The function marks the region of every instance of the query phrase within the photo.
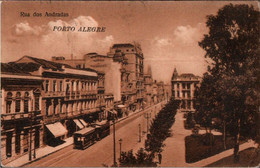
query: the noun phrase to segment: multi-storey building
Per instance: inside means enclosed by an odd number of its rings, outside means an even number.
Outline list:
[[[164,82],[161,81],[157,83],[157,87],[158,85],[157,90],[158,88],[157,93],[158,101],[160,102],[164,100],[166,97],[165,90],[164,85],[165,87]]]
[[[1,66],[1,159],[2,163],[10,161],[24,154],[29,152],[30,149],[34,149],[39,148],[42,144],[43,140],[43,136],[42,132],[43,128],[41,122],[42,118],[41,111],[41,86],[43,81],[41,77],[33,76],[29,73],[18,68],[13,64],[8,64],[2,63]]]
[[[126,94],[122,94],[122,100],[123,102],[127,102],[128,106],[129,109],[134,111],[135,109],[139,109],[143,107],[143,102],[145,94],[144,93],[144,88],[143,59],[144,59],[141,47],[137,44],[131,44],[128,43],[124,44],[114,44],[110,49],[108,56],[113,58],[115,62],[119,62],[123,65],[121,73],[121,85],[123,85]]]
[[[157,82],[155,79],[152,84],[152,97],[151,95],[153,103],[156,104],[159,102],[158,97],[158,87]]]
[[[145,91],[146,95],[144,100],[145,102],[145,106],[148,106],[154,103],[152,99],[153,87],[152,89],[153,83],[152,75],[151,66],[148,66],[147,71],[144,75],[144,81]]]
[[[194,110],[193,106],[194,96],[194,92],[196,87],[199,86],[201,79],[200,77],[190,73],[186,73],[179,75],[175,67],[172,77],[171,81],[172,83],[172,96],[176,99],[181,100],[181,102],[180,107],[182,111],[193,112]]]
[[[111,80],[115,75],[112,66],[115,66],[111,63],[113,63],[113,59],[106,56],[95,53],[89,53],[85,55],[83,59],[66,59],[63,57],[52,57],[52,61],[56,62],[70,65],[75,68],[79,69],[90,70],[96,70],[94,71],[98,73],[98,103],[97,103],[100,107],[101,112],[102,110],[102,117],[104,118],[109,110],[113,109],[114,103],[114,95],[116,95],[117,90],[115,89],[121,89],[112,85],[111,84]],[[114,81],[115,85],[116,81]]]
[[[25,56],[15,62],[1,65],[1,90],[2,94],[1,133],[1,159],[8,161],[28,152],[30,144],[32,144],[30,149],[35,149],[45,144],[52,145],[58,145],[65,138],[72,135],[74,132],[87,126],[87,122],[93,122],[96,120],[101,120],[106,118],[105,109],[113,107],[113,96],[109,95],[104,95],[104,73],[98,73],[94,70],[80,70],[67,65],[27,56]],[[108,102],[103,101],[98,101],[98,97],[101,97]]]

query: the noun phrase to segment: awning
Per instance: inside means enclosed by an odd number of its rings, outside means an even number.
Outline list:
[[[88,124],[82,119],[79,119],[83,126],[87,127]]]
[[[75,119],[73,120],[77,126],[81,129],[85,128],[84,127],[79,120]]]
[[[126,107],[125,106],[125,105],[120,104],[122,105],[117,105],[117,107],[122,108]]]
[[[55,122],[57,123],[51,124],[46,125],[46,126],[49,130],[54,136],[56,138],[64,135],[68,132],[66,128],[59,122]]]

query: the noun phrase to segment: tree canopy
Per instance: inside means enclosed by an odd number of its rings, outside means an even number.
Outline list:
[[[218,118],[222,121],[221,128],[225,128],[225,130],[235,137],[236,144],[234,148],[234,154],[237,156],[239,140],[240,135],[249,138],[255,138],[257,134],[257,127],[259,99],[259,48],[259,39],[260,35],[259,28],[259,12],[255,10],[253,6],[243,5],[235,5],[229,4],[220,9],[216,15],[208,15],[206,24],[209,29],[209,33],[205,35],[203,40],[199,44],[206,52],[205,57],[211,59],[212,63],[208,68],[208,72],[204,74],[201,86],[196,92],[196,100],[195,107],[197,111],[197,121],[206,126],[211,126],[213,118]]]

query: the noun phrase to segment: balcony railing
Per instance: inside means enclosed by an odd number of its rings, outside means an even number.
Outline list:
[[[1,114],[1,120],[12,120],[27,119],[33,117],[40,117],[41,115],[41,111],[39,110],[35,111],[25,112],[7,113],[9,114]]]
[[[49,92],[45,92],[43,96],[44,97],[64,97],[65,96],[65,92],[63,91],[47,91]]]

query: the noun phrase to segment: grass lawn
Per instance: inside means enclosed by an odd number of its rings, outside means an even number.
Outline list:
[[[187,136],[185,139],[185,152],[186,162],[189,163],[193,163],[206,158],[212,156],[221,152],[224,151],[223,143],[221,135],[215,135],[214,138],[214,143],[212,147],[209,145],[205,145],[205,137],[204,139],[205,134],[202,135],[192,136]],[[232,138],[231,137],[227,137],[226,145],[227,149],[229,149],[233,148],[234,144],[234,142]]]
[[[240,158],[240,159],[239,163],[234,163],[233,155],[222,159],[216,162],[206,166],[207,167],[254,167],[259,166],[260,162],[260,153],[258,153],[256,152],[256,148],[249,148],[239,152]]]

